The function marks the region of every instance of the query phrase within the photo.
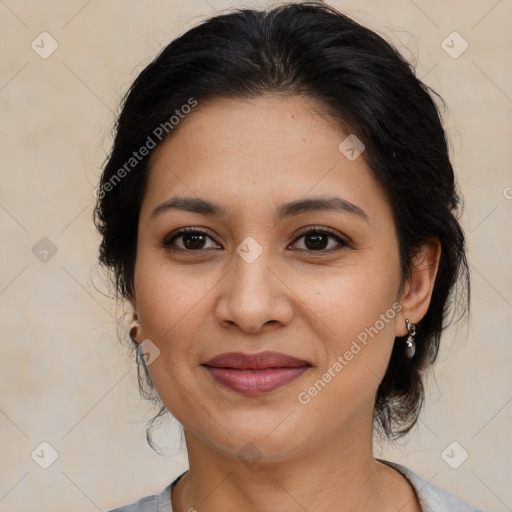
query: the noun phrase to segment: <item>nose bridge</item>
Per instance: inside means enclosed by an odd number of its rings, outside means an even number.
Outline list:
[[[267,323],[274,321],[285,323],[289,320],[290,307],[277,278],[271,269],[274,259],[269,248],[262,240],[261,244],[252,237],[247,237],[236,249],[233,260],[233,269],[227,286],[224,290],[223,305],[219,309],[219,320],[228,321],[237,325],[248,332],[255,332]]]
[[[238,299],[245,302],[248,297],[254,301],[268,299],[272,293],[271,289],[274,283],[271,283],[269,267],[271,263],[271,254],[269,248],[264,246],[251,237],[247,237],[236,249],[237,254],[234,258],[234,271],[232,287],[232,293],[238,295]]]

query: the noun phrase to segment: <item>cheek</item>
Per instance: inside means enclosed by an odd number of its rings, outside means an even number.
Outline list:
[[[188,370],[193,360],[197,360],[198,344],[193,342],[204,318],[204,297],[208,290],[208,280],[191,279],[187,272],[181,272],[169,268],[168,264],[155,261],[142,252],[138,257],[135,272],[135,283],[137,310],[142,329],[142,336],[148,339],[158,347],[159,355],[148,368],[155,387],[163,400],[162,391],[166,392],[177,388],[174,379],[183,380],[181,373]]]
[[[204,301],[216,283],[213,275],[205,270],[193,269],[191,265],[185,269],[173,267],[167,262],[141,254],[138,258],[135,270],[135,285],[139,317],[146,337],[154,337],[156,342],[163,345],[175,339],[174,332],[185,329],[193,332],[193,326],[200,323],[205,313],[199,314],[204,305]]]
[[[144,338],[150,339],[159,349],[159,355],[148,368],[152,382],[159,396],[175,418],[182,423],[190,423],[190,411],[197,409],[197,399],[203,394],[197,386],[196,379],[193,373],[201,356],[201,340],[205,331],[203,326],[209,314],[208,293],[214,286],[215,280],[206,276],[197,276],[190,271],[184,272],[169,268],[169,265],[148,261],[141,258],[135,272],[135,288],[137,292],[137,308]]]
[[[331,272],[329,277],[315,280],[315,289],[314,294],[305,282],[299,287],[295,286],[294,290],[304,303],[303,315],[312,322],[310,328],[315,331],[323,350],[322,369],[327,371],[341,356],[343,360],[344,386],[351,381],[356,386],[369,379],[378,384],[376,377],[382,378],[385,373],[395,338],[395,318],[401,307],[397,299],[397,293],[399,282],[399,273],[396,266],[390,264],[389,268],[376,262],[372,265],[355,266]]]
[[[350,327],[358,327],[362,329],[375,322],[396,301],[399,284],[398,263],[394,264],[392,259],[383,262],[373,258],[362,258],[359,262],[340,268],[327,269],[316,275],[305,278],[296,277],[293,287],[294,292],[324,321],[326,325],[339,333],[348,333]]]

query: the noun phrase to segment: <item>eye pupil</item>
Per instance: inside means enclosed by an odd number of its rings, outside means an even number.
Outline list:
[[[308,248],[309,249],[325,249],[325,241],[327,240],[327,236],[325,234],[319,233],[313,233],[315,234],[310,234],[305,237],[305,244]],[[312,248],[311,246],[312,245],[308,243],[308,240],[313,240]],[[322,241],[322,237],[323,239],[323,244]]]
[[[201,243],[205,244],[204,243],[204,237],[202,234],[196,233],[186,233],[182,235],[183,237],[183,245],[188,249],[200,249],[202,248]]]

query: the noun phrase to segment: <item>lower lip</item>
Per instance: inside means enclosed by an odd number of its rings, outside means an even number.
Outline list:
[[[247,395],[257,395],[272,391],[298,378],[311,367],[305,366],[285,368],[270,368],[258,370],[244,370],[229,368],[221,368],[204,366],[216,382],[236,392]]]

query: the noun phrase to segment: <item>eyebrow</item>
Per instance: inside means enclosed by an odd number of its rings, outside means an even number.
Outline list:
[[[347,213],[357,216],[368,222],[369,218],[365,211],[358,206],[346,200],[339,197],[328,197],[324,198],[313,198],[301,199],[282,204],[275,212],[275,216],[277,220],[282,220],[297,215],[309,212],[328,212],[335,211]],[[177,210],[186,211],[203,215],[224,217],[227,216],[227,210],[219,204],[211,202],[201,198],[178,197],[174,197],[167,200],[155,208],[150,215],[150,220],[168,211]]]

